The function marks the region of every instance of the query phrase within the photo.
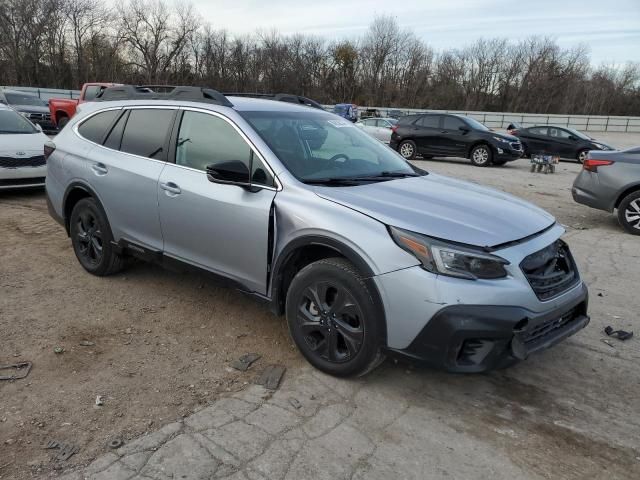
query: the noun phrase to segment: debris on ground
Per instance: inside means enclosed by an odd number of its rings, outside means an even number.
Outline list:
[[[633,337],[633,333],[632,331],[628,332],[623,330],[613,330],[613,327],[609,326],[605,327],[604,331],[607,336],[616,338],[622,341],[628,340],[629,339]]]
[[[53,350],[55,354],[60,354],[64,353],[65,349],[63,347],[57,346],[53,348]]]
[[[54,455],[55,460],[65,461],[69,459],[73,455],[79,451],[79,447],[75,445],[71,444],[62,443],[54,440],[52,440],[43,448],[48,449],[57,449],[60,451]]]
[[[606,339],[601,339],[601,341],[610,347],[615,349],[615,346],[610,342]]]
[[[95,342],[90,341],[86,340],[84,340],[79,343],[80,346],[90,347],[91,346],[95,346]]]
[[[29,373],[32,366],[32,362],[19,362],[19,363],[4,365],[0,365],[0,372],[7,370],[14,373],[6,375],[0,375],[0,380],[16,380],[25,378]]]
[[[256,361],[261,358],[261,354],[252,353],[248,353],[243,355],[238,359],[232,362],[231,366],[237,370],[241,371],[245,371]]]
[[[270,365],[259,375],[255,381],[256,384],[261,385],[270,390],[275,390],[277,389],[284,374],[286,369],[284,366],[278,365]]]
[[[303,406],[302,405],[296,398],[292,397],[289,398],[289,402],[295,409],[299,409]]]
[[[108,443],[108,447],[112,449],[116,449],[121,447],[124,444],[123,440],[119,438],[117,438],[110,440]]]
[[[97,397],[96,395],[95,404],[97,406],[103,406],[104,404],[103,396],[99,395]]]

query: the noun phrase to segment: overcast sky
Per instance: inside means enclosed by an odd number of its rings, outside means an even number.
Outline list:
[[[232,33],[250,33],[260,29],[274,28],[286,34],[298,32],[318,35],[329,39],[357,37],[364,33],[372,19],[378,14],[390,14],[396,16],[401,26],[412,29],[416,34],[437,50],[462,47],[480,38],[503,37],[514,41],[532,35],[554,36],[561,46],[571,46],[583,43],[589,46],[593,64],[604,62],[620,64],[630,61],[640,62],[640,0],[486,0],[232,0],[191,0],[201,15],[216,28],[225,28]]]

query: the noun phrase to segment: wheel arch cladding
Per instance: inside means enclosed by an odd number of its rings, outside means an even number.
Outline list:
[[[376,285],[372,279],[374,272],[362,257],[350,247],[332,238],[315,235],[300,237],[292,241],[284,247],[275,262],[271,279],[271,310],[278,315],[284,315],[286,296],[290,285],[296,273],[309,264],[325,258],[338,257],[344,258],[352,263],[359,271],[373,297],[375,307],[381,311],[384,319],[384,341],[386,345],[386,317],[380,294]]]
[[[65,192],[63,200],[63,211],[65,228],[68,236],[70,233],[70,218],[72,210],[78,202],[84,198],[91,198],[95,199],[99,207],[105,212],[96,194],[90,187],[83,183],[79,182],[74,182],[69,186]]]
[[[640,182],[637,183],[627,187],[626,189],[619,194],[615,202],[614,207],[617,208],[625,197],[637,191],[640,191]]]

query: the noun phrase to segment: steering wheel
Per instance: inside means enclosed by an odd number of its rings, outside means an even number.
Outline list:
[[[345,161],[349,161],[350,159],[346,154],[340,153],[341,154],[337,154],[332,157],[331,156],[330,162],[336,162],[341,158],[345,159],[343,160]]]

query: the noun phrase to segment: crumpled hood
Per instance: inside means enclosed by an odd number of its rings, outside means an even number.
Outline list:
[[[511,195],[493,189],[435,174],[401,179],[350,187],[317,187],[314,192],[321,197],[340,204],[376,219],[382,223],[441,239],[482,247],[491,247],[518,240],[541,231],[555,223],[554,217],[540,208]]]

